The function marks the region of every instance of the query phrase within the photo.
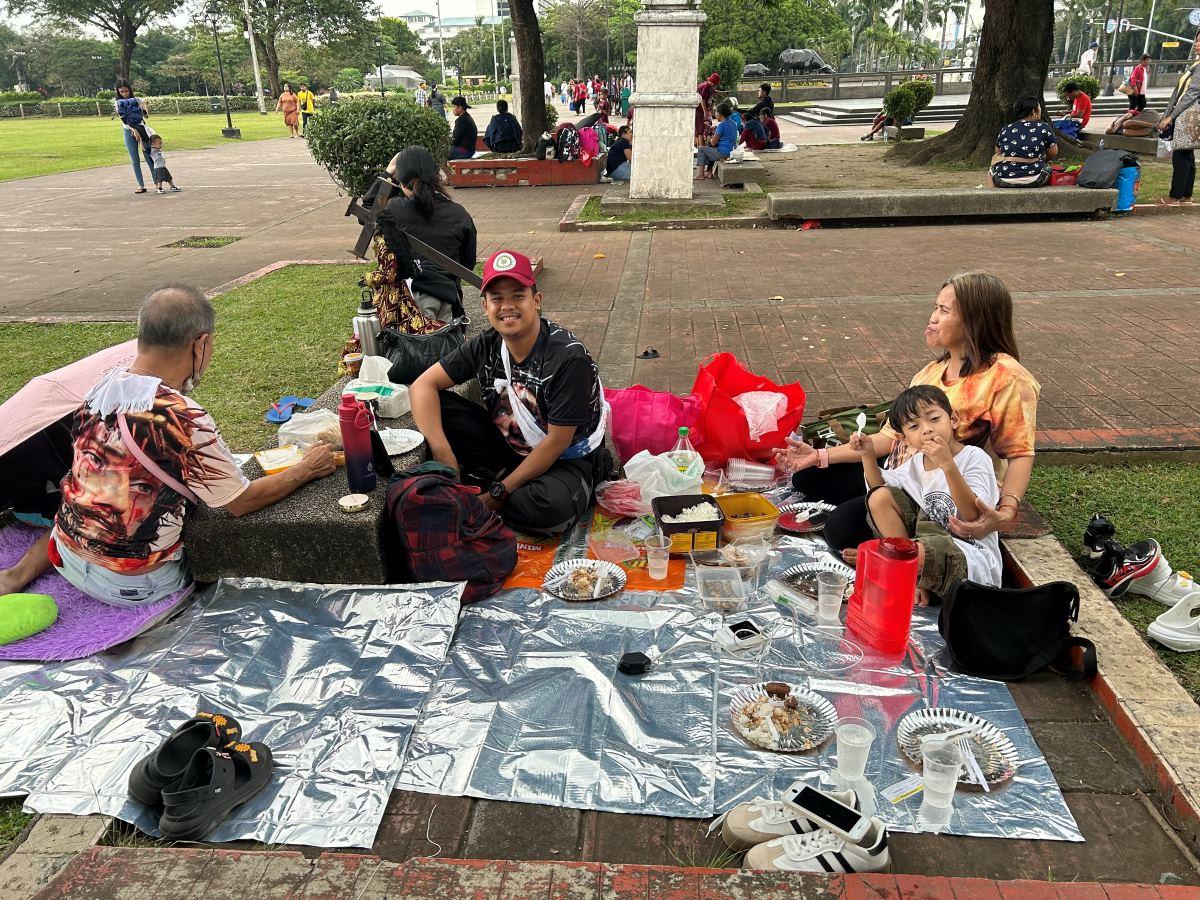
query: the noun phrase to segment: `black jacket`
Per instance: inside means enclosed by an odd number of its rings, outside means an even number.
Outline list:
[[[456,117],[452,137],[452,146],[463,148],[473,154],[477,147],[478,129],[469,113],[465,112],[461,115]]]
[[[511,112],[504,112],[493,116],[486,130],[484,141],[487,148],[500,152],[511,152],[520,148],[523,137],[522,127],[516,117]]]
[[[473,269],[476,263],[477,243],[476,227],[469,213],[459,204],[441,197],[436,200],[433,215],[428,219],[422,216],[413,200],[401,195],[390,200],[388,210],[398,224],[413,236],[469,269]],[[413,279],[412,292],[428,294],[455,305],[461,302],[460,280],[424,258],[414,250],[422,271]]]

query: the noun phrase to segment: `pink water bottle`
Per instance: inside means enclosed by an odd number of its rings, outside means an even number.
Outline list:
[[[370,434],[371,430],[371,420],[369,410],[351,393],[343,393],[338,409],[338,413],[349,487],[351,492],[369,494],[375,487],[376,483]]]
[[[918,548],[915,542],[906,538],[886,538],[864,542],[858,549],[854,591],[848,603],[846,627],[860,636],[872,647],[886,653],[901,653],[908,644],[918,576]]]

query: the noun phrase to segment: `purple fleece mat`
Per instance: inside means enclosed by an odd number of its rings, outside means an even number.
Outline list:
[[[50,628],[22,640],[0,647],[0,660],[43,661],[71,660],[95,654],[135,637],[174,609],[192,593],[192,586],[145,608],[128,609],[107,605],[82,593],[52,570],[25,588],[27,592],[48,594],[54,598],[59,608],[59,617]],[[42,534],[42,530],[19,525],[13,525],[0,530],[0,569],[11,567]]]

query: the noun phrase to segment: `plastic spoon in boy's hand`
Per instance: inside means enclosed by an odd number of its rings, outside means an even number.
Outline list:
[[[859,412],[856,418],[857,431],[860,435],[863,434],[867,420],[866,412]]]

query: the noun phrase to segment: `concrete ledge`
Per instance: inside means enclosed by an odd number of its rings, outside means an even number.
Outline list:
[[[1148,156],[1156,156],[1158,148],[1158,138],[1153,136],[1141,137],[1083,131],[1079,134],[1079,140],[1090,148],[1099,148],[1102,143],[1104,148],[1124,150]]]
[[[899,129],[895,126],[885,126],[884,131],[888,138],[892,140],[915,140],[924,139],[925,135],[925,128],[922,126],[909,125],[900,127]]]
[[[56,878],[63,869],[81,854],[92,849],[108,830],[109,818],[101,816],[42,815],[36,819],[24,839],[0,864],[0,896],[8,898],[28,898]]]
[[[699,209],[723,209],[725,205],[724,197],[717,191],[706,191],[698,187],[692,199],[682,199],[646,200],[629,198],[629,184],[613,184],[601,197],[601,212],[608,215],[618,216],[646,210],[678,212],[684,212]]]
[[[751,183],[757,184],[766,180],[766,169],[761,161],[748,155],[740,164],[727,159],[716,162],[716,174],[722,187],[739,186]]]
[[[1117,190],[1091,190],[1072,186],[1031,189],[975,189],[971,188],[903,189],[872,191],[821,191],[773,192],[768,194],[768,215],[774,220],[791,219],[892,219],[1064,215],[1093,215],[1115,209]]]
[[[1054,537],[1005,541],[1005,546],[1018,570],[1029,584],[1042,584],[1063,579],[1078,585],[1081,599],[1080,618],[1073,631],[1097,644],[1099,673],[1092,688],[1173,811],[1183,838],[1195,850],[1200,850],[1200,758],[1195,750],[1200,746],[1200,707],[1175,679],[1138,631],[1095,585]]]

